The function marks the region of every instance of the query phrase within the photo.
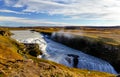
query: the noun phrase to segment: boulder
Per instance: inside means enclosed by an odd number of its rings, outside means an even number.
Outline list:
[[[25,43],[23,44],[27,47],[25,47],[27,52],[24,53],[26,53],[36,57],[39,55],[43,54],[42,53],[39,48],[39,45],[38,44],[30,43]]]
[[[73,64],[74,62],[73,67],[77,68],[78,62],[78,60],[79,56],[77,55],[72,54],[68,54],[69,57],[73,57]]]

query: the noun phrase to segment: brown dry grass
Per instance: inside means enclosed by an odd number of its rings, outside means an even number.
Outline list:
[[[64,30],[64,32],[65,32],[76,35],[81,36],[92,37],[90,38],[102,40],[107,43],[109,44],[116,45],[120,45],[120,38],[119,40],[120,36],[120,29],[95,29],[89,28],[91,29],[85,29],[81,30],[83,29],[77,30]],[[105,41],[105,39],[106,39],[106,40]]]
[[[14,45],[12,40],[8,40],[10,39],[8,37],[0,36],[0,58],[11,59],[22,59],[22,56],[21,55],[17,53],[17,49],[18,50],[16,46]]]

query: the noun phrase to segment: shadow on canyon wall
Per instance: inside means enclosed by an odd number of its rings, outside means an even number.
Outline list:
[[[108,44],[104,42],[106,40],[114,41],[114,40],[106,38],[94,39],[89,37],[83,36],[78,36],[70,34],[61,33],[57,32],[59,33],[53,33],[51,37],[53,40],[61,43],[75,49],[79,50],[83,52],[94,56],[102,59],[108,61],[112,66],[113,64],[113,67],[118,71],[116,72],[120,72],[120,66],[119,68],[120,60],[120,45],[116,45]],[[104,41],[102,41],[103,39]]]

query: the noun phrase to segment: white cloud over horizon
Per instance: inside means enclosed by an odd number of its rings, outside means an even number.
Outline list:
[[[12,22],[25,24],[37,26],[54,26],[58,25],[59,26],[71,25],[73,24],[63,23],[54,22],[42,20],[34,20],[26,18],[15,17],[5,16],[0,16],[0,22],[5,22],[9,23]],[[11,24],[11,26],[12,26],[12,25]],[[22,26],[22,25],[21,24],[21,26]]]
[[[28,14],[23,12],[16,12],[17,11],[7,10],[7,9],[0,9],[0,12],[3,12],[3,13]],[[28,13],[29,14],[29,13]]]
[[[25,14],[35,13],[38,14],[46,14],[50,16],[59,15],[63,16],[61,17],[64,19],[59,21],[63,22],[62,23],[58,22],[54,22],[49,20],[50,21],[44,21],[41,19],[39,19],[33,20],[28,17],[29,18],[23,18],[12,16],[7,18],[4,16],[0,17],[1,18],[3,18],[2,21],[18,22],[21,23],[37,24],[42,24],[44,23],[52,25],[71,25],[76,24],[74,25],[119,25],[120,17],[120,0],[4,0],[5,6],[15,8],[17,9],[21,8],[25,8],[20,11],[13,10],[9,9],[0,9],[0,12],[5,13]],[[97,21],[95,20],[100,20],[100,22],[93,23],[87,23],[87,22],[83,24],[81,23],[78,24],[78,23],[75,24],[74,22],[76,20],[86,20],[84,21],[90,20],[90,21],[92,20]],[[72,21],[73,19],[73,24],[72,24],[71,24],[68,22],[64,22],[63,20],[69,20]],[[107,21],[106,23],[101,22],[102,21]],[[48,17],[44,18],[47,19],[47,18]],[[59,19],[59,18],[57,19],[58,21]],[[6,19],[8,20],[3,20]],[[14,21],[17,20],[19,21]],[[12,20],[9,20],[10,19]]]
[[[65,22],[61,23],[57,22],[53,22],[45,20],[36,20],[25,18],[16,17],[4,16],[0,16],[0,23],[8,24],[10,25],[7,26],[13,26],[14,25],[15,27],[16,23],[20,25],[17,26],[25,26],[23,25],[32,26],[85,26],[85,24],[80,24],[82,25],[77,24],[63,23]],[[100,24],[98,23],[94,23],[86,24],[86,26],[120,26],[120,25],[117,24],[120,24],[119,20],[118,22],[109,22],[111,23],[108,22],[104,23],[104,22]],[[8,23],[13,23],[11,24]],[[2,25],[5,26],[7,25]]]
[[[120,1],[118,0],[98,0],[100,1],[96,0],[25,0],[27,1],[23,0],[20,0],[16,3],[15,3],[13,7],[26,6],[28,7],[22,11],[27,12],[45,13],[51,15],[60,14],[58,15],[68,16],[72,18],[76,18],[83,19],[81,18],[88,19],[95,19],[112,20],[120,20],[120,10],[118,10],[120,7]],[[9,2],[8,4],[7,2],[8,5],[13,4]]]

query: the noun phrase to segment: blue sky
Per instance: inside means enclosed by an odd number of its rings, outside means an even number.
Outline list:
[[[5,26],[116,26],[120,25],[120,0],[0,0],[0,25]]]

